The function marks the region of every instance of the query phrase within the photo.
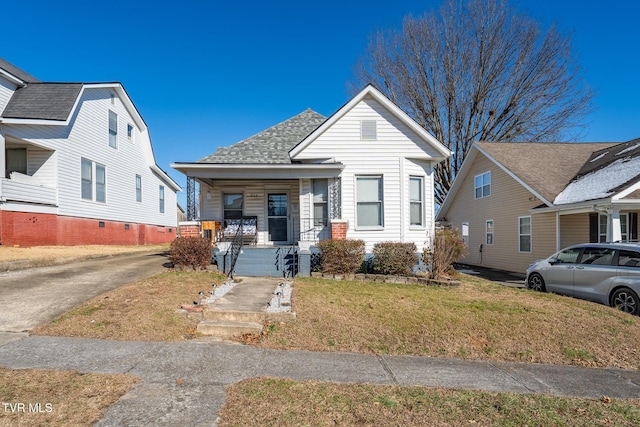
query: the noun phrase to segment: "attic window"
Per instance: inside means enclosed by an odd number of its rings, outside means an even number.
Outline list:
[[[375,120],[361,120],[361,140],[377,140],[377,126]]]

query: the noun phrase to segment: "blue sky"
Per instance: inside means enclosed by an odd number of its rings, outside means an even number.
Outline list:
[[[122,82],[149,127],[157,163],[185,189],[186,177],[168,167],[171,163],[196,160],[215,151],[218,146],[232,144],[309,108],[328,116],[350,99],[346,84],[353,78],[352,67],[366,48],[369,35],[377,29],[397,28],[408,13],[416,15],[440,6],[440,1],[329,0],[320,2],[241,0],[227,2],[184,0],[180,2],[120,0],[107,2],[27,0],[3,4],[3,40],[0,56],[43,81]],[[582,65],[587,83],[599,91],[595,103],[596,111],[588,117],[583,141],[626,141],[640,136],[640,27],[637,23],[640,7],[634,0],[611,1],[606,3],[586,0],[522,0],[514,5],[545,24],[556,21],[562,29],[573,32],[575,50]],[[184,191],[178,200],[184,205]]]

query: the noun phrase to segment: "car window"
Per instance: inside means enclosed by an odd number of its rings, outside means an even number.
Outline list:
[[[557,259],[557,263],[575,263],[577,260],[579,253],[580,255],[581,248],[570,248],[562,251],[558,253],[555,257]]]
[[[640,252],[636,251],[626,250],[620,250],[619,252],[618,265],[620,266],[635,267],[640,268]]]
[[[611,248],[597,247],[585,247],[580,260],[580,264],[607,265],[611,265],[615,251],[616,250]]]

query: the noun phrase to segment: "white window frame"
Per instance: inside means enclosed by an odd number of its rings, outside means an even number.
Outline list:
[[[134,137],[134,126],[130,123],[128,123],[127,126],[127,138],[129,141],[133,141]]]
[[[118,147],[118,114],[111,110],[109,110],[108,125],[109,146],[115,149],[119,148]],[[112,127],[112,120],[113,118],[113,123],[115,127]]]
[[[486,172],[479,174],[474,177],[474,199],[478,199],[491,196],[491,171],[486,171]],[[488,183],[485,183],[485,176],[489,177],[488,178]],[[480,196],[478,196],[478,190],[480,190]],[[480,183],[478,186],[478,179],[480,179]],[[486,195],[485,193],[485,189],[487,189]]]
[[[377,140],[377,120],[361,120],[360,125],[361,140]]]
[[[355,182],[356,196],[355,200],[356,204],[356,227],[360,230],[380,230],[384,228],[384,180],[383,175],[368,175],[364,174],[362,175],[355,175]],[[379,188],[378,200],[359,200],[358,192],[358,184],[359,180],[364,180],[367,179],[375,179],[379,180],[378,188]],[[358,213],[361,204],[372,204],[374,203],[379,205],[379,219],[378,224],[372,225],[362,225],[358,223],[359,214]]]
[[[425,224],[424,196],[424,177],[420,176],[409,176],[409,222],[410,228],[424,228]],[[420,213],[420,223],[412,223],[411,212],[411,207],[414,205],[419,205]],[[419,184],[419,199],[416,200],[412,199],[411,190],[411,182],[416,180]]]
[[[162,184],[159,187],[159,212],[161,213],[165,213],[165,188]]]
[[[461,223],[461,237],[463,242],[468,249],[469,246],[469,237],[470,231],[469,222],[466,221]]]
[[[518,219],[518,244],[519,252],[526,253],[532,253],[532,223],[531,216],[519,216]],[[528,219],[529,223],[529,233],[522,233],[522,219]],[[522,237],[529,237],[529,250],[522,250]]]
[[[629,217],[628,213],[620,213],[619,215],[620,221],[621,234],[621,238],[622,242],[629,241]],[[623,226],[624,228],[624,233],[623,230]]]
[[[106,166],[91,160],[83,157],[81,160],[81,171],[80,175],[81,179],[81,200],[95,202],[104,204],[106,203],[107,183],[107,170]],[[90,176],[88,178],[83,175],[84,169],[84,165],[89,165]],[[90,192],[89,197],[85,197],[84,188],[88,184]],[[101,168],[104,182],[99,182],[98,180],[99,174],[98,173]]]
[[[328,225],[329,217],[328,205],[329,195],[329,184],[328,179],[311,179],[311,185],[313,196],[312,210],[314,227],[323,227]],[[325,187],[327,192],[320,193],[316,193],[317,186],[322,186],[324,191]],[[319,217],[315,214],[317,210],[323,211],[323,215]]]
[[[142,202],[142,179],[141,175],[137,174],[135,175],[136,183],[136,202]]]
[[[600,213],[598,217],[598,243],[609,242],[609,218],[607,214]],[[603,229],[604,226],[604,231]]]
[[[486,220],[485,229],[485,244],[489,246],[493,246],[495,239],[495,223],[493,219],[489,219],[491,220]],[[491,224],[491,231],[489,231],[489,224]]]

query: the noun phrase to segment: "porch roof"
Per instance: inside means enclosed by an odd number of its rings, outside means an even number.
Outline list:
[[[341,163],[326,163],[274,164],[226,164],[186,163],[179,163],[173,164],[170,166],[188,176],[200,179],[288,179],[313,178],[326,178],[337,177],[346,166]]]

